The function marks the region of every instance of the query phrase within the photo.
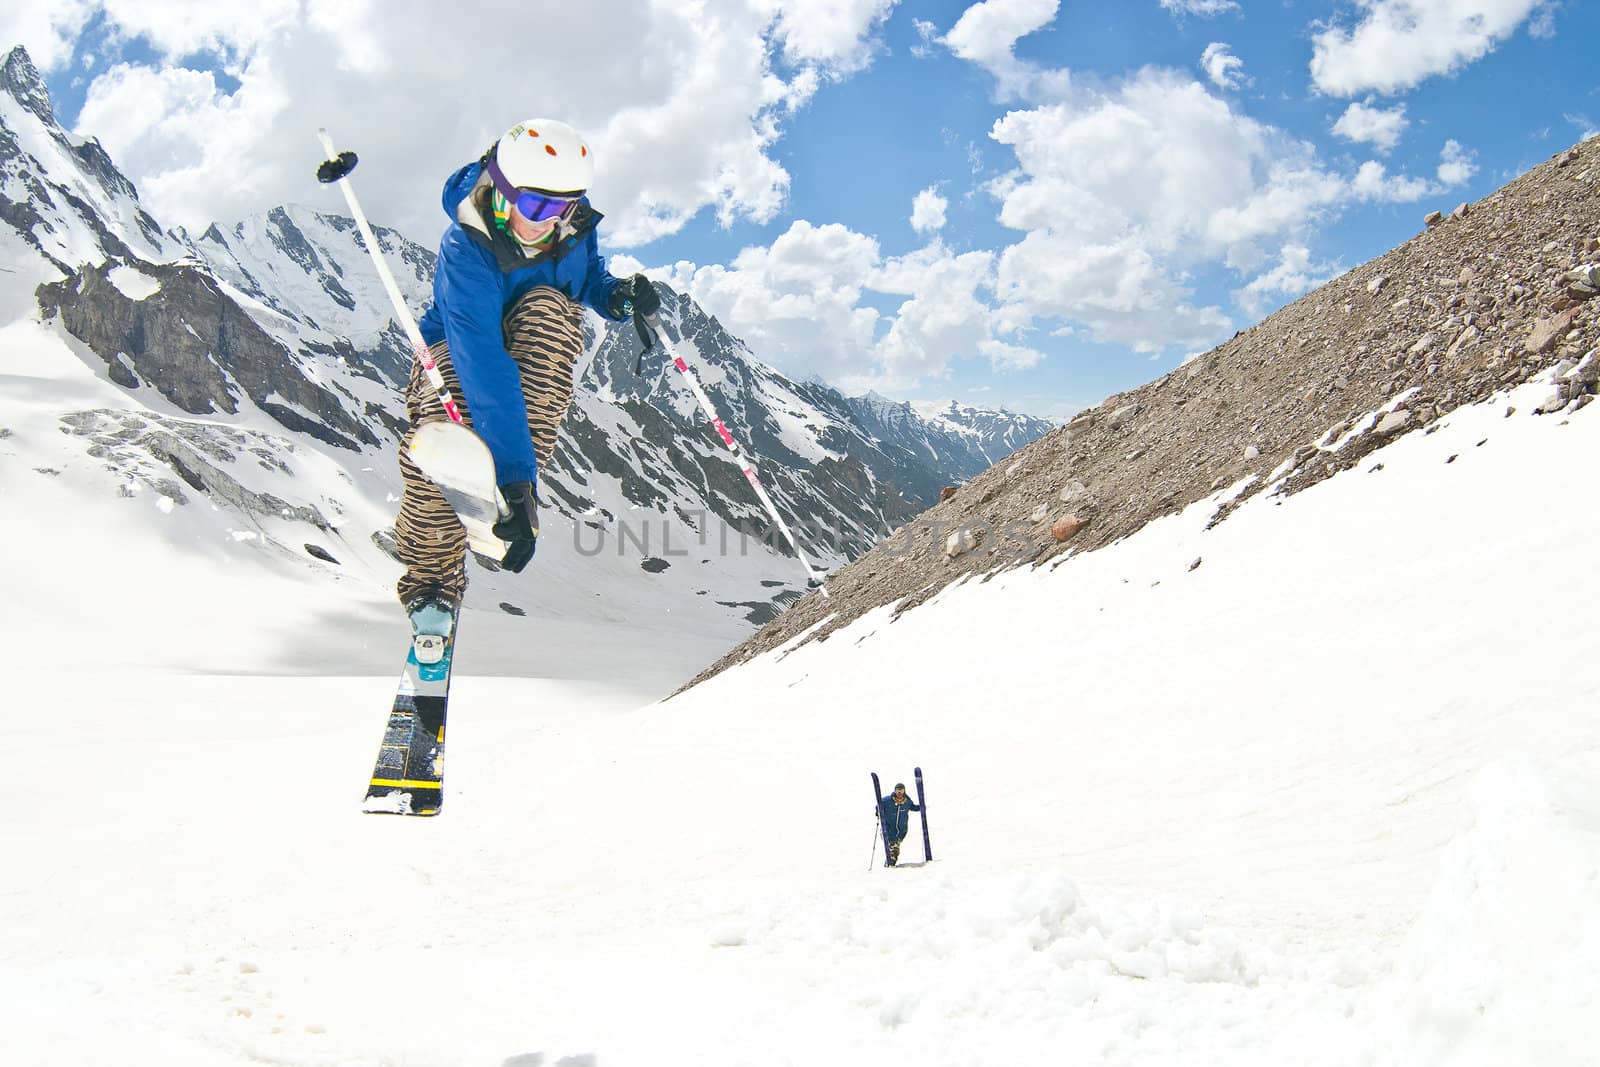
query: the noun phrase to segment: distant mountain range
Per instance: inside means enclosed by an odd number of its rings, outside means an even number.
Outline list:
[[[10,315],[43,313],[105,363],[107,377],[136,396],[154,397],[190,416],[231,419],[329,450],[356,477],[390,458],[404,426],[403,390],[412,356],[350,218],[292,205],[198,235],[163,227],[139,204],[137,191],[94,139],[80,139],[59,127],[38,71],[19,47],[0,66],[0,217],[13,232],[5,246],[26,249],[17,274],[0,276]],[[730,431],[753,453],[764,482],[787,521],[806,532],[814,563],[830,569],[859,556],[892,529],[936,502],[941,487],[962,482],[1053,428],[1046,419],[954,405],[932,412],[872,395],[852,398],[818,381],[797,382],[769,366],[687,296],[663,288],[666,338],[694,365]],[[680,526],[702,544],[716,524],[768,534],[768,517],[661,351],[651,353],[635,376],[640,344],[633,327],[590,315],[576,397],[541,489],[556,510],[600,536],[648,516]],[[751,557],[732,589],[695,589],[761,619],[799,593],[798,571],[782,542]],[[418,314],[430,300],[434,255],[393,230],[374,228],[409,306]],[[641,547],[639,565],[658,576],[672,565],[655,550]],[[176,465],[207,465],[203,447]]]

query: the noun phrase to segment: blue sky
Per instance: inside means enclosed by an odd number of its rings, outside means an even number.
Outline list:
[[[259,0],[232,5],[64,0],[0,15],[0,37],[26,44],[46,76],[64,125],[101,138],[163,224],[197,228],[297,201],[335,212],[341,204],[309,179],[321,123],[364,158],[356,184],[371,217],[432,246],[443,226],[437,191],[444,176],[519,118],[545,114],[572,120],[593,143],[601,170],[592,196],[609,218],[602,238],[618,269],[640,267],[689,291],[764,357],[789,373],[917,401],[954,399],[1059,417],[1163,373],[1318,284],[1414,235],[1427,211],[1475,199],[1600,127],[1600,83],[1593,60],[1600,6],[1575,0],[987,0],[982,4],[869,0],[707,0],[699,6],[637,0],[530,6],[538,32],[520,36],[500,5]],[[469,33],[501,18],[505,33]]]

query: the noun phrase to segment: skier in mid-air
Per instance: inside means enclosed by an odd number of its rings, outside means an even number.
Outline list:
[[[598,251],[596,229],[602,217],[586,198],[594,174],[593,153],[572,126],[553,119],[530,119],[511,128],[477,160],[458,169],[444,185],[443,206],[451,221],[440,242],[431,306],[417,325],[449,389],[458,399],[462,418],[484,440],[494,460],[496,480],[511,512],[493,530],[509,546],[502,566],[519,573],[534,555],[538,533],[538,469],[552,459],[558,430],[572,399],[574,364],[582,344],[582,304],[615,321],[656,313],[661,299],[643,274],[620,280],[609,273]],[[396,589],[412,623],[413,636],[449,637],[466,585],[467,534],[448,502],[408,455],[410,432],[399,448],[404,492],[395,528],[398,553],[406,569]],[[424,422],[446,419],[419,362],[413,369],[406,397],[412,432]],[[415,642],[420,663],[443,656],[443,641]]]
[[[896,783],[891,795],[880,799],[880,814],[888,866],[897,865],[901,845],[909,830],[909,812],[923,810],[909,800],[904,783]]]

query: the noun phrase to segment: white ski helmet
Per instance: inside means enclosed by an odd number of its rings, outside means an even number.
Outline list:
[[[513,126],[496,144],[495,159],[505,178],[515,187],[564,196],[576,196],[588,190],[593,180],[593,157],[585,142],[573,127],[559,120],[534,118]]]

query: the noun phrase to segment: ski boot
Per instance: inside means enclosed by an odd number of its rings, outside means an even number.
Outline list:
[[[457,606],[451,598],[436,589],[429,589],[419,593],[406,603],[406,608],[411,624],[413,639],[413,656],[421,667],[435,667],[444,661],[450,649]]]

